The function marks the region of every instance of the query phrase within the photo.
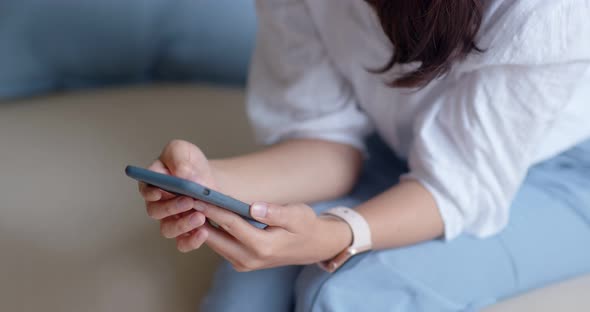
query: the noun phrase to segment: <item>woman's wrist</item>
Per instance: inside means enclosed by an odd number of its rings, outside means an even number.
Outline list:
[[[350,226],[344,221],[336,217],[330,216],[318,216],[318,227],[319,231],[318,237],[322,238],[317,241],[321,242],[320,247],[322,251],[322,257],[318,260],[321,261],[330,260],[343,250],[352,244],[353,236]]]

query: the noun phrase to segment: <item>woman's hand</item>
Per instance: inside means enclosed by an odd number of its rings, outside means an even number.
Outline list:
[[[238,215],[221,208],[200,202],[196,209],[219,225],[219,229],[207,224],[202,227],[208,232],[207,245],[230,262],[237,271],[249,271],[287,265],[300,265],[313,263],[329,259],[351,244],[352,238],[352,233],[347,223],[332,217],[318,217],[310,207],[304,204],[276,205],[261,203],[256,203],[251,206],[251,214],[256,220],[270,225],[263,230],[254,227]]]
[[[149,186],[144,183],[139,183],[139,190],[146,203],[147,214],[154,219],[159,221],[161,234],[166,238],[175,239],[178,250],[185,252],[199,248],[207,239],[207,231],[202,227],[206,219],[204,214],[193,209],[203,202],[187,197],[174,195],[153,187]],[[193,181],[216,190],[216,182],[213,176],[212,170],[206,157],[198,147],[188,142],[180,140],[172,140],[164,149],[159,158],[148,169],[161,173],[168,174]]]

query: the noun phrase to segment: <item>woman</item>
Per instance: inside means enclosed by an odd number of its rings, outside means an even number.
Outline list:
[[[475,310],[503,298],[590,270],[590,141],[584,142],[590,135],[590,41],[582,35],[590,33],[589,0],[523,1],[443,0],[398,1],[322,0],[259,0],[259,39],[250,75],[248,110],[260,141],[272,145],[256,153],[226,159],[208,160],[197,146],[183,141],[171,141],[151,169],[198,181],[252,204],[251,215],[270,226],[262,231],[223,209],[140,185],[149,215],[160,221],[163,236],[176,239],[178,250],[185,252],[199,248],[204,243],[226,259],[203,306],[204,311],[454,311]],[[220,229],[205,223],[205,217],[217,223]]]

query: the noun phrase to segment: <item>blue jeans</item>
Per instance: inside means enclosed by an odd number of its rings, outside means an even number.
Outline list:
[[[211,291],[202,303],[201,311],[247,312],[314,311],[474,311],[510,296],[590,271],[590,140],[564,153],[532,168],[512,204],[510,224],[499,234],[486,239],[478,239],[464,235],[450,242],[434,240],[403,248],[375,251],[356,256],[334,274],[325,273],[315,266],[290,266],[238,274],[226,261],[217,272]],[[340,200],[313,205],[318,212],[339,204],[353,206],[383,191],[398,181],[398,177],[407,170],[405,163],[397,158],[376,136],[368,141],[371,158],[367,161],[364,172],[353,192]]]

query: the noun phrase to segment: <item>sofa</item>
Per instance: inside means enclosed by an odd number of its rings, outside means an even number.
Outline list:
[[[256,18],[253,0],[173,0],[100,0],[2,0],[0,4],[0,99],[44,94],[58,90],[70,90],[165,81],[195,81],[236,85],[242,85],[245,79],[256,32]]]
[[[244,112],[242,88],[216,87],[194,84],[163,84],[107,89],[76,91],[0,102],[0,196],[2,203],[0,214],[0,311],[88,311],[197,311],[199,301],[207,289],[219,257],[206,248],[187,254],[177,252],[173,242],[160,237],[158,225],[147,217],[135,183],[125,176],[123,171],[126,164],[144,165],[151,162],[165,143],[174,138],[181,138],[197,143],[212,157],[223,157],[256,149]],[[528,293],[497,304],[485,310],[489,312],[542,311],[590,311],[590,275]]]

